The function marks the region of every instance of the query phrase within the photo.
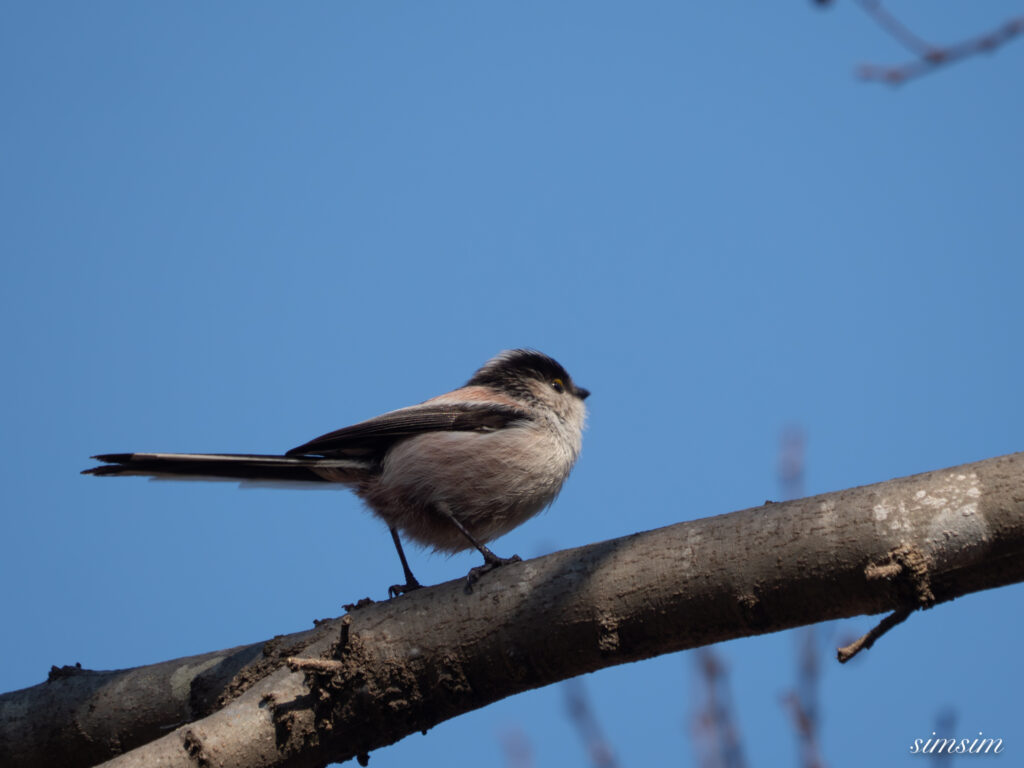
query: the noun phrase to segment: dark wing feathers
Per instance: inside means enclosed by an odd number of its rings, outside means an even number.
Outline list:
[[[357,457],[381,456],[396,441],[419,434],[434,431],[489,431],[503,428],[513,421],[530,419],[527,413],[513,407],[492,403],[466,403],[462,404],[442,403],[427,403],[383,414],[369,420],[328,433],[288,451],[285,456],[311,455]]]
[[[349,473],[353,482],[366,475],[395,442],[419,434],[436,431],[488,431],[500,429],[513,422],[529,419],[529,415],[511,406],[481,402],[477,403],[430,403],[396,411],[324,435],[289,451],[286,455],[137,453],[106,454],[93,457],[105,464],[85,470],[83,474],[106,475],[138,475],[273,481],[326,481],[320,470],[330,470],[332,481],[345,483]]]

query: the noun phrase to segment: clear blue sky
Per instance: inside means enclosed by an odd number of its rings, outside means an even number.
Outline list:
[[[134,450],[271,452],[459,384],[498,349],[530,345],[557,357],[593,394],[582,460],[553,509],[494,544],[498,553],[528,556],[778,499],[776,457],[781,429],[796,422],[808,432],[807,493],[827,491],[1024,450],[1022,323],[1023,43],[894,90],[853,79],[856,64],[901,62],[905,54],[848,2],[822,13],[808,2],[777,4],[561,2],[551,3],[6,3],[0,10],[0,171],[3,348],[0,573],[4,589],[0,690],[40,683],[52,663],[117,669],[300,631],[365,594],[381,599],[400,573],[386,530],[350,494],[238,490],[229,484],[164,484],[80,477],[91,453]],[[1019,753],[1022,587],[962,599],[911,619],[853,665],[838,667],[829,648],[875,623],[866,617],[824,628],[823,747],[829,766],[916,765],[908,746],[931,732],[939,709],[955,708],[958,736],[984,731]],[[694,765],[689,733],[696,682],[692,655],[682,654],[605,671],[585,679],[606,734],[625,765]],[[521,729],[539,767],[587,764],[563,713],[563,692],[555,686],[508,700],[372,754],[372,766],[502,764],[501,734]],[[752,766],[795,765],[795,735],[779,700],[795,679],[796,635],[786,633],[722,645]],[[1002,20],[966,2],[897,5],[923,34],[950,41]],[[414,570],[426,583],[461,577],[476,559],[412,553]]]

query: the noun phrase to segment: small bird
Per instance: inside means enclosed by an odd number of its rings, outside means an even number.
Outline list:
[[[465,386],[433,398],[317,437],[280,455],[147,453],[104,454],[91,457],[105,463],[82,472],[102,476],[136,475],[182,479],[237,479],[244,482],[340,484],[353,490],[388,527],[403,568],[405,583],[389,587],[389,596],[397,596],[421,587],[412,573],[402,547],[400,535],[438,551],[452,553],[476,547],[485,561],[467,576],[467,589],[483,574],[520,557],[500,558],[485,545],[545,509],[556,497],[580,454],[588,391],[576,385],[557,361],[535,350],[518,349],[501,352],[478,369]]]

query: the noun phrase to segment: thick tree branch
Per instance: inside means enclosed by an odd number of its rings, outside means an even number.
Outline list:
[[[0,766],[83,765],[150,739],[163,726],[192,721],[110,762],[110,766],[309,766],[356,757],[498,699],[604,667],[715,642],[849,616],[927,607],[972,592],[1024,580],[1024,453],[964,466],[680,524],[543,557],[488,573],[467,596],[462,579],[362,608],[303,633],[256,646],[123,672],[74,674],[0,697]],[[109,708],[123,709],[122,696],[134,696],[136,703],[113,734],[100,728]],[[236,675],[210,673],[222,666],[238,670]],[[164,681],[147,689],[145,676]],[[75,688],[81,678],[93,683],[84,689]]]

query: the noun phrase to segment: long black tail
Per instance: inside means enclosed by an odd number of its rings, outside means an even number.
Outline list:
[[[367,476],[371,468],[366,463],[351,459],[347,460],[266,455],[223,454],[133,453],[99,455],[91,457],[106,464],[83,470],[82,474],[105,476],[137,475],[181,479],[236,479],[242,481],[336,483],[354,484]]]

